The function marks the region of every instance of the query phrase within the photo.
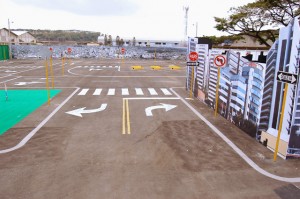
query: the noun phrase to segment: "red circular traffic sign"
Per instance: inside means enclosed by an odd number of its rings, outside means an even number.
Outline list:
[[[125,52],[125,48],[122,48],[121,51],[123,55]]]
[[[226,57],[223,55],[217,55],[214,59],[214,64],[216,67],[220,67],[221,68],[225,66],[226,62]]]
[[[192,61],[197,61],[198,59],[198,53],[193,51],[194,52],[190,52],[189,55],[189,59]]]
[[[68,52],[71,53],[72,51],[72,49],[70,48],[68,48]]]
[[[53,50],[51,46],[49,49],[51,52]]]

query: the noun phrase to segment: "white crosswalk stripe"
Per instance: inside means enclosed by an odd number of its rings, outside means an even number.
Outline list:
[[[144,95],[144,94],[141,88],[135,88],[136,94],[137,95]]]
[[[122,88],[122,95],[129,95],[129,93],[128,88]]]
[[[161,88],[161,90],[164,94],[165,95],[172,95],[172,94],[169,90],[165,88]]]
[[[87,93],[89,89],[82,89],[80,93],[77,95],[86,95],[86,93]]]
[[[94,93],[92,94],[95,95],[100,95],[102,91],[102,89],[95,89]]]
[[[100,95],[105,96],[103,95],[112,96],[118,95],[127,96],[147,96],[151,95],[152,96],[156,96],[160,95],[167,96],[173,95],[170,91],[169,89],[165,88],[122,88],[107,88],[109,89],[101,88],[92,89],[86,88],[84,88],[77,94],[81,96],[87,95],[100,96]],[[145,92],[143,91],[148,90]],[[129,91],[132,90],[132,92]]]
[[[149,93],[152,95],[158,95],[158,94],[155,90],[154,88],[148,88]]]
[[[115,89],[111,88],[108,90],[107,96],[108,95],[115,95]]]

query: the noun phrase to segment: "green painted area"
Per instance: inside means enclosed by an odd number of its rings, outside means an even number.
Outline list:
[[[48,90],[8,90],[7,93],[8,97],[6,101],[6,90],[0,90],[0,135],[4,134],[5,132],[23,119],[42,105],[48,102]],[[50,90],[50,98],[52,98],[62,90]]]

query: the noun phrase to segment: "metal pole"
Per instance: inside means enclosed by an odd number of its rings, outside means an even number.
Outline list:
[[[196,38],[197,36],[198,24],[198,22],[196,22]]]
[[[216,96],[215,111],[215,118],[217,116],[218,106],[218,97],[219,99],[218,92],[219,88],[220,74],[220,67],[218,67],[218,75],[217,79],[216,92]]]
[[[280,119],[278,133],[276,143],[274,154],[273,160],[276,161],[278,150],[280,138],[282,129],[282,125],[284,116],[285,106],[286,100],[288,89],[288,83],[283,83],[285,84],[284,89],[284,93],[282,105],[282,109]]]
[[[11,35],[10,26],[10,22],[8,18],[8,23],[9,35],[9,39],[8,37],[9,41],[9,59],[12,59],[12,55],[11,44]]]

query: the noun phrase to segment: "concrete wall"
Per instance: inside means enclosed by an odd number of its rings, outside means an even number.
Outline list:
[[[53,49],[53,58],[60,58],[61,54],[68,55],[67,50],[69,48],[73,49],[69,57],[76,58],[116,58],[121,56],[121,47],[92,46],[61,46],[63,45],[55,46],[49,46],[29,45],[12,45],[12,53],[13,57],[18,59],[35,58],[41,58],[41,52],[50,49],[50,47]],[[155,56],[157,60],[158,59],[185,59],[186,55],[186,48],[162,48],[140,47],[127,47],[124,55],[127,58],[137,58],[154,59]]]

